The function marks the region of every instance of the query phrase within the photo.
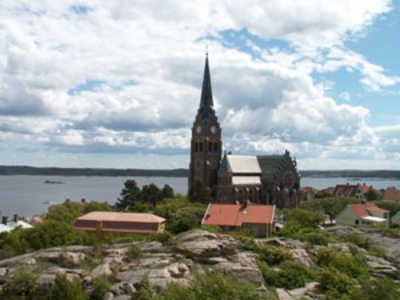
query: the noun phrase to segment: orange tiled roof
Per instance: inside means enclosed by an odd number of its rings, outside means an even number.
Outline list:
[[[152,214],[142,213],[134,213],[112,212],[92,212],[77,218],[77,220],[90,221],[97,221],[102,222],[106,221],[119,222],[129,222],[150,223],[160,223],[165,221],[165,219]]]
[[[396,201],[400,201],[400,190],[393,188],[389,189],[388,189],[383,198],[383,200],[389,200]]]
[[[361,218],[366,217],[372,215],[368,212],[371,211],[381,213],[389,213],[389,211],[379,208],[373,203],[368,203],[364,204],[357,204],[349,205],[349,206],[354,212],[357,216]]]
[[[205,217],[203,221],[204,225],[234,226],[240,226],[244,223],[263,224],[272,224],[274,216],[275,210],[275,206],[269,205],[249,205],[244,209],[242,205],[238,204],[211,204],[208,209]]]

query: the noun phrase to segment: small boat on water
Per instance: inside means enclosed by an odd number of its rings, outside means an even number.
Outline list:
[[[51,203],[48,201],[44,201],[43,204],[45,205],[49,205]]]
[[[65,183],[61,181],[57,181],[47,180],[43,182],[45,183],[43,184],[63,184]]]

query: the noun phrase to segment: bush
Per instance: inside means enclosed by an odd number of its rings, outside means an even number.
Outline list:
[[[48,300],[88,300],[89,298],[87,294],[84,291],[80,283],[78,282],[71,282],[67,280],[65,276],[57,275],[54,284],[53,288],[51,290]]]
[[[307,267],[297,262],[290,261],[286,261],[280,265],[280,269],[274,269],[270,268],[263,262],[259,261],[258,265],[263,275],[264,280],[268,286],[288,289],[292,289],[299,288],[305,286],[306,282],[313,277]]]
[[[217,271],[212,271],[206,270],[205,274],[195,274],[194,279],[191,280],[188,286],[184,286],[173,283],[169,284],[165,290],[159,295],[159,299],[164,300],[208,300],[212,299],[225,300],[254,300],[267,299],[260,297],[252,284],[240,280],[231,272],[221,273]]]
[[[110,289],[111,285],[106,276],[102,275],[94,278],[93,279],[91,284],[93,289],[91,293],[90,294],[90,300],[102,300],[109,289]]]
[[[269,245],[257,245],[256,251],[259,255],[260,260],[261,260],[265,262],[270,265],[276,265],[280,264],[285,261],[291,259],[291,255],[287,249],[285,248]]]
[[[223,233],[223,231],[220,226],[214,225],[202,225],[201,228],[203,230],[205,230],[209,232],[218,234]]]
[[[140,246],[136,244],[131,244],[129,248],[129,254],[130,258],[136,259],[142,256],[142,250]]]
[[[139,282],[135,284],[135,287],[137,291],[135,294],[135,300],[152,300],[157,299],[157,295],[155,289],[151,287],[149,283],[148,276],[144,275]]]
[[[339,241],[334,235],[330,233],[323,230],[317,229],[304,229],[299,232],[292,235],[296,238],[311,245],[321,245],[325,246],[329,244],[330,243],[334,243]]]
[[[343,241],[347,242],[352,243],[361,248],[367,249],[367,251],[370,247],[370,244],[369,239],[361,235],[353,233],[348,233],[342,236]]]
[[[316,257],[316,261],[319,266],[324,268],[327,267],[333,267],[337,270],[342,272],[347,275],[351,277],[356,278],[367,273],[367,264],[364,256],[360,253],[355,254],[354,256],[348,255],[336,250],[324,247],[318,250]]]
[[[320,279],[320,283],[318,287],[322,291],[326,292],[327,295],[333,299],[339,299],[342,294],[350,294],[353,288],[354,284],[351,278],[346,275],[342,273],[334,267],[330,267],[325,269],[324,269],[321,275]]]
[[[37,276],[36,276],[30,272],[25,271],[22,267],[18,267],[14,272],[11,277],[11,281],[7,293],[14,296],[19,296],[23,299],[27,299],[28,300],[33,299],[33,295],[34,295],[37,289]]]
[[[161,243],[164,245],[169,246],[176,245],[177,243],[177,239],[171,233],[167,232],[162,232],[164,233],[159,233],[153,236],[152,239]]]

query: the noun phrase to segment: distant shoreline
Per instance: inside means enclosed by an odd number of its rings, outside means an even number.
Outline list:
[[[0,166],[0,175],[31,175],[54,176],[88,176],[111,177],[127,177],[131,176],[140,177],[188,177],[188,169],[182,169],[159,170],[155,169],[121,169],[89,168],[70,168],[48,167],[15,166],[14,166]],[[368,171],[360,170],[309,170],[300,172],[301,177],[314,178],[336,178],[340,177],[345,178],[375,178],[396,179],[400,180],[400,170],[372,170]]]

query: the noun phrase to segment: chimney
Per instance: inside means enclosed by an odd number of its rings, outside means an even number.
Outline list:
[[[7,225],[8,223],[8,216],[3,216],[2,219],[2,224]]]
[[[82,204],[85,204],[86,203],[86,199],[84,198],[82,198],[81,201]]]
[[[16,224],[19,220],[19,215],[18,214],[14,214],[14,221]]]

